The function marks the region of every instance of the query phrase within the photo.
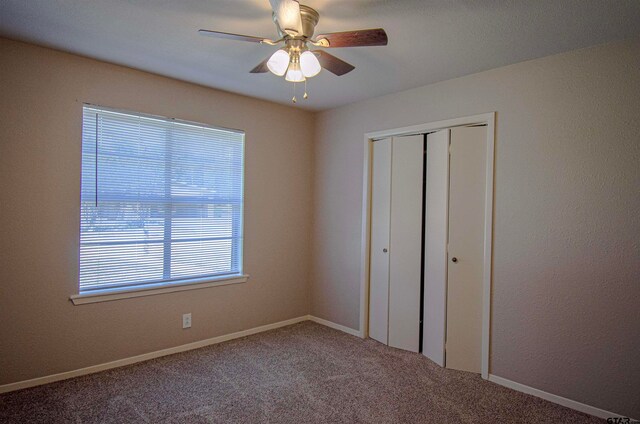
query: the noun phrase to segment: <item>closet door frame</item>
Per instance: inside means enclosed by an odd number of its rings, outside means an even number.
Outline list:
[[[360,326],[358,335],[363,338],[368,338],[369,279],[371,230],[371,165],[373,144],[375,140],[397,136],[420,134],[459,126],[480,125],[487,125],[486,147],[487,157],[485,197],[484,248],[483,271],[482,354],[481,376],[485,379],[489,379],[490,367],[489,361],[490,355],[490,334],[492,266],[494,180],[495,130],[496,111],[482,114],[427,123],[410,126],[366,133],[364,137],[363,187],[361,245],[360,306]]]

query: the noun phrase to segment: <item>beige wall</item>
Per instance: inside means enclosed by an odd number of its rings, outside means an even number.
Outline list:
[[[493,307],[491,372],[504,378],[614,412],[640,417],[640,171],[640,39],[530,61],[346,106],[319,114],[316,124],[314,198],[312,314],[352,328],[359,327],[359,298],[363,145],[364,133],[492,111],[497,111],[495,183]]]
[[[310,220],[312,197],[312,145],[314,114],[256,100],[26,44],[0,39],[0,323],[0,385],[75,369],[191,342],[308,314],[309,306]],[[245,271],[252,276],[248,283],[74,307],[67,298],[77,292],[78,270],[81,122],[83,102],[178,118],[246,130]],[[181,315],[187,312],[193,313],[193,328],[181,329]]]

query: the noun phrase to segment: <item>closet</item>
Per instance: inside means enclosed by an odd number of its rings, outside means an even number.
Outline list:
[[[369,336],[387,345],[424,354],[441,366],[480,373],[481,365],[485,206],[486,192],[486,126],[464,126],[440,130],[426,134],[387,138],[374,141],[372,157],[369,304]]]

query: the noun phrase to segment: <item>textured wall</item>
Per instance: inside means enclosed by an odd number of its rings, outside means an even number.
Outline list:
[[[319,114],[316,124],[312,304],[312,314],[357,329],[359,325],[359,297],[363,145],[364,133],[492,111],[497,111],[495,183],[493,308],[492,313],[491,372],[504,378],[614,412],[640,417],[640,244],[640,40],[636,39],[534,60],[342,107]]]
[[[0,385],[75,369],[200,340],[307,314],[309,309],[308,286],[310,220],[312,196],[312,143],[314,118],[311,113],[206,88],[26,44],[0,39],[0,197],[0,340]],[[246,131],[245,271],[252,276],[248,283],[86,305],[73,306],[67,298],[77,292],[78,272],[81,124],[83,102],[178,118]],[[181,314],[187,312],[193,313],[193,328],[181,329]]]

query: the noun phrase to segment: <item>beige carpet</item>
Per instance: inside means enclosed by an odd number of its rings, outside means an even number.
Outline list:
[[[599,423],[604,421],[482,380],[478,375],[442,369],[421,355],[393,349],[371,340],[363,340],[311,322],[299,324],[225,343],[113,370],[25,390],[0,395],[0,422],[6,423],[409,423]]]

